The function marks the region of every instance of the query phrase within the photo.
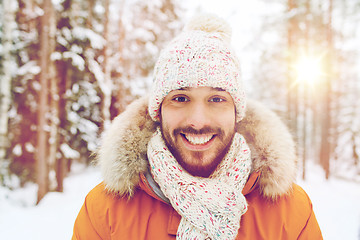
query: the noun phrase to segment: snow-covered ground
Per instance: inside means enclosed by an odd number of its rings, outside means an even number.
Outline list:
[[[3,240],[60,240],[71,239],[74,221],[83,203],[85,197],[88,192],[101,181],[100,174],[98,170],[94,168],[89,168],[85,169],[78,169],[67,178],[64,183],[64,193],[48,193],[38,206],[34,206],[36,199],[37,186],[33,185],[27,186],[26,188],[13,191],[8,190],[0,187],[0,239]]]
[[[79,210],[88,191],[101,181],[101,177],[99,171],[93,168],[78,169],[65,180],[65,188],[64,193],[49,193],[41,202],[37,207],[33,205],[36,198],[36,187],[33,185],[20,190],[10,191],[4,188],[0,188],[0,239],[5,240],[46,240],[50,239],[55,240],[60,240],[71,239],[73,224]],[[324,175],[320,168],[316,166],[309,166],[307,180],[298,182],[307,192],[312,200],[317,218],[326,240],[360,240],[360,184],[336,179],[324,180]]]
[[[310,197],[313,203],[314,210],[325,240],[360,240],[360,183],[351,182],[351,181],[332,178],[325,180],[325,174],[319,166],[309,164],[306,181],[299,180],[298,184],[303,187]]]

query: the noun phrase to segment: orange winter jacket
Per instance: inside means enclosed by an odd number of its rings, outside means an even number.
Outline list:
[[[147,144],[156,126],[147,113],[147,98],[142,98],[131,104],[127,109],[114,120],[109,128],[105,133],[97,156],[104,180],[88,194],[75,222],[72,240],[119,240],[124,239],[129,240],[148,239],[152,240],[175,239],[181,217],[172,207],[157,185],[148,173]],[[250,148],[252,155],[252,171],[242,192],[246,198],[248,205],[248,211],[241,217],[240,228],[236,239],[267,240],[313,240],[322,239],[321,232],[313,211],[311,201],[303,189],[294,183],[296,176],[296,157],[294,143],[287,129],[277,116],[265,107],[253,101],[248,101],[246,116],[237,127],[237,131],[244,136]]]
[[[94,188],[88,195],[75,223],[73,240],[140,239],[151,239],[162,240],[175,239],[177,230],[181,217],[169,204],[161,200],[152,190],[144,177],[142,177],[140,186],[130,201],[127,197],[120,198],[106,192],[103,183]],[[248,204],[248,211],[242,216],[238,235],[236,239],[249,240],[257,240],[264,239],[268,240],[293,239],[306,239],[313,240],[322,239],[322,235],[313,211],[311,202],[305,192],[298,186],[294,184],[291,193],[274,201],[268,199],[264,199],[259,193],[257,183],[259,176],[257,173],[252,174],[243,191],[246,197]]]

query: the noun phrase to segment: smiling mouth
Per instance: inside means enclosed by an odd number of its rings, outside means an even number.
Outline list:
[[[190,143],[194,145],[203,145],[207,143],[212,139],[213,139],[215,135],[211,134],[186,134],[182,133],[181,135]]]

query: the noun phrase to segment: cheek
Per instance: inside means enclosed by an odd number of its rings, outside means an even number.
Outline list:
[[[218,125],[222,127],[222,128],[229,129],[233,130],[235,128],[236,118],[234,111],[216,111],[218,112],[214,112],[213,117],[214,122],[218,123],[216,124]]]
[[[183,121],[182,118],[184,115],[179,112],[181,111],[172,111],[164,108],[160,115],[161,116],[160,120],[162,125],[166,130],[170,130],[170,131],[180,126],[181,122]]]

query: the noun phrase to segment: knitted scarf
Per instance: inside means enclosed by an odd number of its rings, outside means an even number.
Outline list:
[[[152,137],[148,145],[148,157],[150,165],[150,169],[154,179],[159,185],[164,194],[170,201],[172,206],[182,217],[177,233],[177,239],[204,239],[208,237],[212,239],[235,239],[240,227],[240,218],[247,210],[246,198],[242,194],[242,190],[246,182],[250,172],[251,165],[250,150],[242,135],[236,132],[228,152],[223,160],[209,178],[196,177],[189,174],[181,167],[167,147],[162,137],[159,127]]]

